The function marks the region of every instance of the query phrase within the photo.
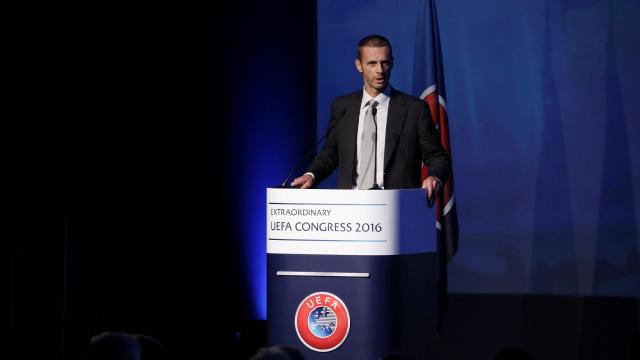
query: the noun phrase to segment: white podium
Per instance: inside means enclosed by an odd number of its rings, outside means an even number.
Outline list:
[[[303,351],[306,359],[377,359],[394,352],[402,353],[409,359],[430,358],[434,351],[434,340],[437,321],[437,276],[438,262],[434,210],[427,206],[426,192],[422,189],[400,190],[323,190],[267,189],[268,328],[269,345],[283,345],[295,347]]]

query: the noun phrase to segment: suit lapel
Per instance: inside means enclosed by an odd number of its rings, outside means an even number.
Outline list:
[[[398,92],[392,89],[388,115],[385,142],[384,168],[386,169],[389,161],[398,144],[398,140],[405,122],[407,113],[407,105],[405,101],[398,93]]]
[[[347,111],[345,115],[345,136],[344,138],[346,149],[352,148],[351,154],[353,166],[356,166],[357,152],[357,136],[359,119],[360,107],[362,100],[362,93],[361,91],[354,94],[353,100],[349,101],[347,107]]]

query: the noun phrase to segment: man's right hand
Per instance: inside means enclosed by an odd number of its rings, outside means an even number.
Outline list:
[[[314,180],[313,176],[306,174],[295,179],[291,182],[291,186],[293,187],[297,187],[303,189],[311,188],[313,186]]]

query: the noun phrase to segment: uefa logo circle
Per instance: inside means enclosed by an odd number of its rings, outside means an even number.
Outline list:
[[[339,347],[345,340],[348,334],[350,327],[350,318],[347,307],[341,299],[332,293],[324,292],[317,292],[309,295],[301,301],[296,312],[294,323],[298,336],[305,346],[315,351],[322,352],[326,352],[331,351]]]

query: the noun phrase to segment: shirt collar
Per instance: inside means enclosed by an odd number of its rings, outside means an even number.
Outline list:
[[[363,86],[363,93],[361,105],[361,109],[366,107],[371,99],[372,99],[378,102],[377,108],[388,109],[388,105],[390,100],[391,90],[391,86],[387,86],[387,87],[383,93],[379,94],[374,98],[373,98],[365,91]]]

